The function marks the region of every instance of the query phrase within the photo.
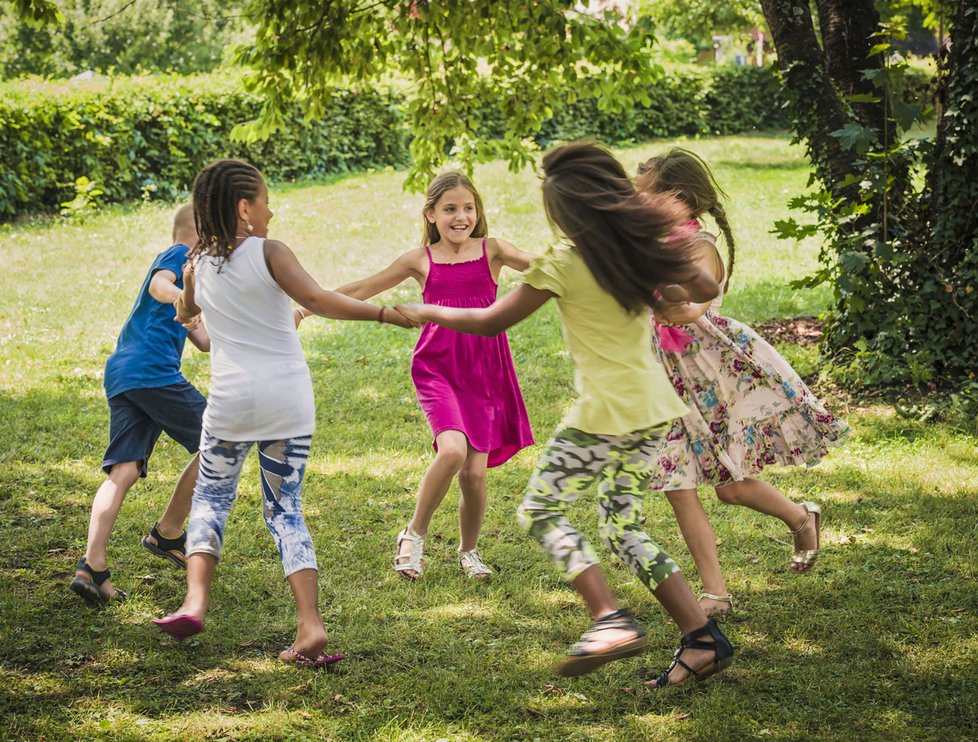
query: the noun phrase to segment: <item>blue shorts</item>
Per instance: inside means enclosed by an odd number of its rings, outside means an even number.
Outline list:
[[[129,390],[109,398],[110,416],[110,441],[103,458],[102,467],[107,474],[116,463],[139,462],[143,478],[147,473],[147,462],[160,435],[164,431],[191,453],[197,453],[200,443],[203,414],[207,401],[190,382],[183,382],[162,387]]]

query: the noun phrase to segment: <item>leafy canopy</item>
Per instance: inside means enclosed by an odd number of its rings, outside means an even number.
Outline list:
[[[311,118],[320,116],[334,84],[367,90],[381,83],[404,86],[408,119],[414,138],[411,145],[413,165],[405,187],[423,189],[439,165],[450,156],[469,170],[474,162],[505,157],[514,171],[532,162],[535,145],[530,138],[559,104],[585,97],[597,98],[602,111],[624,110],[636,101],[649,104],[648,88],[660,71],[649,57],[650,29],[646,23],[623,24],[619,9],[601,4],[562,0],[529,3],[519,0],[429,2],[425,0],[334,0],[330,2],[283,0],[252,0],[247,12],[258,24],[253,44],[241,50],[238,59],[254,70],[247,85],[266,100],[260,117],[236,132],[246,140],[271,135],[284,125],[283,113],[292,99],[302,100]],[[490,141],[479,136],[479,109],[492,100],[508,123],[501,140]]]

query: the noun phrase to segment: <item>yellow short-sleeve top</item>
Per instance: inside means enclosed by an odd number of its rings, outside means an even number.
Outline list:
[[[687,411],[651,348],[651,325],[648,313],[631,314],[597,283],[581,256],[573,248],[556,247],[534,260],[522,276],[526,284],[555,294],[565,339],[575,370],[576,402],[562,420],[561,429],[572,428],[596,434],[620,435],[647,428],[683,416]]]

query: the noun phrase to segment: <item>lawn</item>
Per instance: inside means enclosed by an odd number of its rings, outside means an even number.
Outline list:
[[[830,406],[855,427],[851,442],[813,470],[772,470],[765,476],[790,497],[823,504],[823,554],[811,575],[789,572],[790,537],[781,524],[701,493],[718,532],[721,560],[738,603],[725,628],[738,650],[732,669],[707,683],[656,693],[642,684],[666,665],[679,637],[653,597],[599,546],[613,589],[650,630],[651,650],[580,679],[558,680],[551,668],[589,622],[578,597],[557,579],[542,551],[515,526],[514,510],[539,451],[572,395],[570,368],[552,305],[508,333],[538,445],[489,475],[489,508],[481,548],[497,577],[487,584],[466,582],[455,562],[458,490],[452,489],[430,530],[427,574],[417,586],[398,579],[392,568],[395,535],[410,517],[416,485],[430,459],[430,435],[411,388],[408,367],[416,332],[368,324],[307,320],[300,330],[316,388],[318,425],[303,498],[320,561],[321,604],[333,647],[349,656],[334,671],[318,673],[284,665],[275,658],[294,632],[294,606],[261,516],[254,460],[245,469],[205,632],[182,645],[160,634],[148,621],[178,606],[184,574],[145,553],[138,543],[164,505],[187,453],[162,439],[145,479],[131,491],[109,546],[110,567],[132,600],[101,611],[87,607],[66,588],[84,544],[91,498],[98,486],[109,417],[101,383],[103,365],[152,257],[168,244],[172,203],[109,209],[81,225],[48,220],[0,226],[0,528],[0,738],[450,740],[978,739],[978,547],[978,440],[941,424],[904,421],[887,407],[824,387]],[[802,150],[781,137],[753,136],[686,142],[710,162],[730,195],[729,214],[739,244],[727,313],[750,322],[820,313],[829,292],[788,287],[815,266],[817,243],[779,243],[768,232],[809,177]],[[402,193],[403,173],[377,171],[327,182],[272,186],[272,235],[287,242],[324,286],[332,287],[378,269],[421,240],[420,196]],[[538,178],[494,162],[475,171],[493,233],[536,253],[554,241],[540,206]],[[696,583],[695,573],[664,498],[649,496],[645,524]],[[184,367],[190,381],[207,390],[207,357],[188,349]],[[594,503],[585,495],[571,516],[598,543]],[[628,169],[669,143],[654,143],[619,151]],[[817,368],[812,351],[786,347],[807,374]],[[387,301],[418,295],[407,289],[392,292]]]

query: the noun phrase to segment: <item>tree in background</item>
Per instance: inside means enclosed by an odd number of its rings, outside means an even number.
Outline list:
[[[775,45],[798,139],[804,142],[813,163],[815,192],[793,203],[816,212],[816,224],[781,223],[778,227],[785,236],[823,235],[823,268],[809,283],[832,282],[836,303],[827,334],[828,348],[856,379],[869,382],[922,381],[973,378],[974,359],[978,356],[978,68],[978,6],[971,0],[899,0],[877,4],[870,0],[814,0],[776,0],[760,0]],[[505,156],[516,169],[533,161],[532,140],[558,99],[568,96],[597,97],[604,109],[621,109],[648,100],[648,86],[657,75],[649,53],[652,25],[644,22],[623,23],[618,3],[584,4],[571,0],[470,2],[418,0],[250,0],[246,10],[257,26],[252,42],[238,58],[254,70],[249,85],[266,101],[261,116],[243,132],[249,136],[267,135],[283,124],[283,112],[295,99],[305,101],[310,117],[320,115],[332,85],[338,83],[353,89],[398,81],[408,93],[413,163],[407,185],[419,188],[445,158],[454,157],[465,164]],[[905,66],[898,44],[904,35],[901,19],[907,7],[922,7],[948,28],[939,81],[940,116],[934,141],[906,136],[926,118],[924,109],[897,95]],[[492,100],[509,127],[501,141],[479,139],[477,103]],[[48,0],[13,0],[22,14],[37,17],[54,12]]]
[[[0,5],[0,77],[8,79],[29,75],[64,78],[89,69],[99,72],[113,71],[122,74],[169,71],[184,73],[209,71],[221,64],[226,46],[243,39],[242,0],[68,0],[56,6],[33,0],[20,0],[12,6]],[[47,23],[37,23],[35,19],[48,19]]]

